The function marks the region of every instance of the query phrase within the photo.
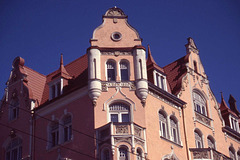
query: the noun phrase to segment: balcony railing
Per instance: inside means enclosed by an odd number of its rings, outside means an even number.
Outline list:
[[[192,159],[211,160],[230,160],[232,159],[223,154],[219,152],[214,149],[210,148],[190,148]]]
[[[107,142],[111,139],[111,143],[114,144],[120,141],[126,141],[130,143],[131,144],[136,143],[136,142],[144,144],[145,142],[145,129],[142,127],[132,122],[127,122],[119,123],[115,122],[111,122],[97,129],[98,141],[99,144]]]
[[[195,111],[195,116],[196,120],[197,120],[207,125],[207,126],[211,126],[211,120],[213,119],[208,118],[208,117],[201,114]]]

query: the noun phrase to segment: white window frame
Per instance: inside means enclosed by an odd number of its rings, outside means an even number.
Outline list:
[[[103,148],[101,151],[101,160],[110,160],[111,159],[110,156],[111,158],[110,154],[110,150],[107,148]],[[105,153],[109,153],[108,154],[109,157],[106,157]]]
[[[138,147],[136,151],[137,160],[144,160],[143,150],[142,149]]]
[[[52,122],[49,127],[49,148],[52,148],[60,144],[59,141],[59,136],[60,138],[59,133],[59,122],[57,121],[53,122]],[[54,143],[53,142],[53,132],[55,134]],[[57,123],[57,127],[53,129],[53,125],[56,125]]]
[[[68,114],[66,115],[62,118],[62,141],[65,142],[72,140],[72,116]],[[65,123],[65,121],[64,120],[69,117],[71,120],[70,121]],[[65,129],[67,129],[67,139],[65,139]]]
[[[19,108],[20,106],[18,98],[13,98],[10,103],[9,106],[9,121],[12,121],[18,118],[19,114]]]
[[[194,132],[194,135],[196,148],[204,148],[203,140],[203,136],[200,130],[196,130],[195,128]],[[197,135],[200,137],[196,137],[196,133]],[[198,146],[199,142],[201,146]],[[198,139],[199,138],[201,139]]]
[[[194,108],[195,112],[199,113],[207,117],[208,115],[207,107],[207,103],[205,98],[202,94],[197,91],[193,91],[193,98]],[[198,106],[200,107],[198,110]]]
[[[166,76],[160,73],[155,70],[153,71],[154,81],[154,85],[155,85],[160,88],[166,91],[167,91],[167,89]]]
[[[167,115],[168,114],[164,113],[164,111],[160,110],[158,113],[159,117],[159,121],[160,125],[159,123],[160,127],[160,136],[166,138],[168,138],[169,137],[168,132],[168,124]],[[165,123],[164,121],[160,119],[160,114],[164,116],[165,119]],[[165,129],[165,135],[167,136],[164,136],[163,129],[164,127]],[[165,128],[164,126],[165,124]]]
[[[117,66],[116,61],[112,59],[108,59],[105,64],[105,69],[106,67],[105,71],[106,75],[105,74],[106,78],[106,81],[111,81],[109,82],[114,81],[116,81],[117,77]],[[114,74],[115,78],[114,76],[115,80],[109,80],[108,77],[108,63],[110,62],[114,64],[113,69],[114,69],[114,73],[115,75]]]
[[[12,139],[6,148],[5,159],[5,160],[9,160],[13,159],[13,151],[16,151],[17,157],[17,159],[15,160],[21,160],[22,158],[22,141],[19,137],[15,137],[17,138]],[[15,141],[17,141],[17,143],[12,143]],[[8,156],[9,153],[9,158]]]
[[[120,146],[118,149],[118,160],[123,160],[124,157],[123,158],[119,157],[121,156],[120,150],[123,149],[127,152],[125,153],[126,155],[125,154],[126,158],[124,160],[130,160],[128,147],[124,145],[125,146]]]
[[[230,114],[229,116],[229,120],[231,129],[235,130],[235,131],[239,132],[239,124],[237,118],[236,118]]]
[[[231,160],[236,160],[236,156],[235,153],[236,153],[235,149],[231,146],[229,148],[229,157],[233,159]],[[233,156],[233,157],[232,158],[232,156]]]
[[[127,72],[128,79],[123,81],[129,81],[130,79],[130,66],[128,61],[124,59],[120,61],[119,64],[119,74],[121,75],[119,75],[121,82],[122,80],[122,71],[121,64],[124,63],[127,65],[127,70],[126,68]]]
[[[63,91],[63,78],[61,78],[59,79],[49,83],[49,99],[51,100],[61,95]],[[54,93],[54,97],[53,94],[53,89],[52,89],[54,85],[55,88]],[[58,84],[60,84],[60,88],[58,88]],[[60,93],[58,93],[58,89],[60,89]]]
[[[171,136],[171,140],[176,143],[179,144],[180,142],[180,135],[178,134],[180,134],[179,130],[178,121],[176,117],[172,115],[173,116],[170,116],[170,124]],[[174,134],[173,133],[175,132],[173,132],[175,129],[176,138],[176,142],[174,139]],[[171,121],[173,121],[176,126],[172,126],[172,122]]]
[[[110,104],[108,108],[109,116],[109,122],[113,122],[111,120],[111,115],[113,114],[117,114],[118,116],[118,122],[121,123],[123,121],[122,116],[122,115],[127,114],[128,114],[128,122],[131,122],[130,105],[129,105],[125,103],[122,103],[121,101],[119,102],[114,102]],[[110,110],[111,105],[112,105],[114,104],[121,104],[125,105],[128,109],[129,110]]]
[[[211,136],[210,135],[207,137],[208,147],[215,149],[216,149],[216,146],[215,139]],[[210,141],[211,144],[209,144]],[[212,145],[214,146],[209,146]]]

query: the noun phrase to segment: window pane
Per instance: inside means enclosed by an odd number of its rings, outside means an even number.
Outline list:
[[[52,98],[55,98],[55,86],[54,84],[51,88],[52,94]]]
[[[115,70],[113,69],[108,69],[108,81],[115,81]]]
[[[200,105],[196,104],[196,111],[200,113],[201,113],[201,110]]]
[[[127,150],[124,148],[120,148],[119,151],[119,160],[128,160],[127,154]]]
[[[111,122],[118,122],[118,114],[111,114]]]
[[[57,83],[57,95],[58,97],[61,93],[61,84],[59,83]]]
[[[166,138],[166,124],[164,123],[162,123],[162,136]]]
[[[174,127],[172,131],[173,133],[173,138],[174,142],[177,142],[177,136],[176,129]]]
[[[122,114],[122,122],[129,122],[129,114]]]
[[[10,152],[7,152],[6,155],[6,160],[10,160]]]
[[[162,76],[160,76],[161,82],[161,88],[164,89],[165,89],[164,81],[164,77]]]
[[[129,79],[128,73],[128,69],[121,69],[121,80],[124,81],[128,81]]]

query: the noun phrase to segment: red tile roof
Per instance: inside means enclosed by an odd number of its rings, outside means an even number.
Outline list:
[[[173,94],[176,95],[180,92],[182,84],[182,78],[186,75],[187,71],[186,65],[184,64],[188,63],[188,59],[189,55],[188,53],[187,55],[171,63],[164,67],[163,68],[165,72],[166,76],[167,74],[167,79],[169,83]]]
[[[36,107],[45,103],[49,100],[49,88],[48,83],[52,81],[52,80],[56,75],[60,74],[61,77],[66,76],[63,78],[67,78],[69,82],[69,85],[64,87],[63,90],[67,92],[68,90],[68,92],[73,89],[87,85],[88,81],[88,69],[87,71],[88,66],[88,62],[87,53],[79,58],[73,61],[65,66],[63,66],[63,61],[61,56],[60,68],[57,70],[51,73],[46,76],[37,72],[32,69],[28,67],[23,65],[22,68],[23,66],[21,73],[23,73],[27,75],[26,80],[26,85],[28,88],[30,93],[29,94],[30,98],[36,100],[37,102]]]

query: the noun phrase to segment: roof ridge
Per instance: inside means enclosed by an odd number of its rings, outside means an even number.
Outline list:
[[[37,71],[29,67],[24,65],[23,67],[24,67],[40,75],[45,77],[46,79],[47,76],[41,73],[40,73]]]

